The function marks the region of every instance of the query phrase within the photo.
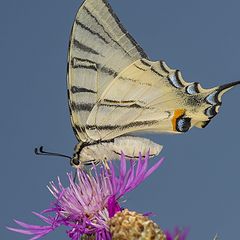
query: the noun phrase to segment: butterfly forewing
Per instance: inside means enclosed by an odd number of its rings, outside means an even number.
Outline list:
[[[105,0],[86,0],[80,8],[75,19],[72,30],[69,49],[68,64],[68,87],[69,105],[72,125],[78,140],[85,141],[91,141],[90,137],[86,132],[85,126],[89,115],[95,104],[105,89],[114,78],[124,69],[136,60],[147,56],[134,40],[126,31],[121,24],[109,5]]]

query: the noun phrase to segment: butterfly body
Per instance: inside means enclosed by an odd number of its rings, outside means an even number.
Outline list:
[[[79,159],[85,165],[94,163],[96,164],[102,161],[106,161],[110,159],[117,159],[122,154],[123,148],[126,159],[138,159],[139,155],[139,152],[141,152],[142,156],[146,156],[148,154],[151,158],[151,156],[155,156],[159,154],[162,148],[160,145],[153,142],[148,139],[138,137],[130,136],[123,136],[119,137],[106,141],[98,141],[90,143],[83,143],[81,142],[77,144],[75,148],[75,152],[71,161],[72,166],[77,166],[80,164]]]
[[[75,167],[80,167],[81,163],[98,162],[105,159],[117,159],[122,150],[130,158],[135,158],[140,151],[145,155],[150,148],[150,156],[158,155],[162,147],[146,139],[129,136],[130,134],[141,131],[176,134],[186,132],[193,127],[204,128],[218,112],[221,105],[221,98],[224,93],[240,82],[236,82],[213,88],[205,89],[195,82],[189,83],[184,80],[179,70],[172,69],[163,61],[150,61],[144,51],[124,28],[106,0],[85,0],[77,14],[73,26],[69,45],[68,64],[68,97],[71,120],[74,132],[79,142],[76,146],[72,162]]]

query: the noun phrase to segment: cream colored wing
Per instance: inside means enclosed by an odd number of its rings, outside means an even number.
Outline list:
[[[103,92],[112,80],[124,69],[136,60],[147,56],[131,36],[126,31],[121,24],[119,20],[112,10],[109,4],[104,0],[85,0],[77,14],[72,29],[69,48],[68,61],[68,92],[69,106],[72,124],[75,134],[79,141],[91,141],[90,136],[86,133],[85,126],[88,117],[95,104],[99,99]]]
[[[98,140],[108,140],[124,134],[139,131],[150,131],[174,133],[179,133],[188,131],[192,126],[204,127],[209,123],[210,119],[216,115],[220,107],[222,94],[240,82],[231,83],[223,86],[209,89],[204,89],[197,83],[188,83],[184,81],[179,70],[170,69],[163,61],[152,62],[145,59],[140,59],[130,65],[126,68],[109,84],[92,110],[87,121],[87,133],[91,139]]]

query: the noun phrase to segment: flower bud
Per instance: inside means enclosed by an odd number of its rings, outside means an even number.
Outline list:
[[[112,240],[130,240],[128,239],[135,240],[166,240],[166,236],[156,223],[155,223],[147,217],[135,212],[126,209],[121,212],[116,213],[110,220],[109,224],[109,228],[112,236]]]

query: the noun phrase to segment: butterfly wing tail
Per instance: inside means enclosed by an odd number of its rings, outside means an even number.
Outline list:
[[[201,121],[194,125],[197,127],[201,128],[205,128],[210,122],[213,117],[216,116],[219,111],[219,109],[222,104],[222,96],[228,91],[234,87],[240,84],[240,81],[235,81],[237,82],[233,82],[222,85],[214,88],[209,91],[205,99],[207,104],[207,106],[204,112],[204,113],[208,118],[208,120],[206,121]]]
[[[218,98],[221,103],[221,99],[222,95],[234,87],[240,84],[240,81],[236,81],[234,82],[228,83],[220,86],[218,87],[217,92]]]

